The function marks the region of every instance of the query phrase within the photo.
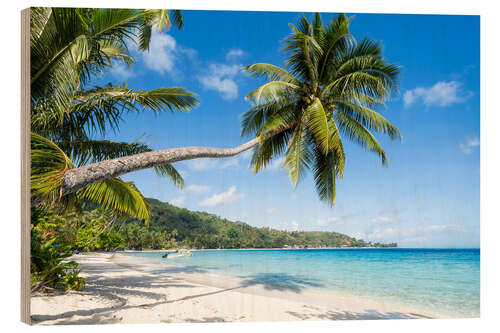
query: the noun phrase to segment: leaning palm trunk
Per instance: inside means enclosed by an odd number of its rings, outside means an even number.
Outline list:
[[[77,191],[90,185],[131,172],[181,161],[199,158],[220,158],[231,157],[243,152],[257,145],[264,140],[284,131],[292,127],[294,124],[270,131],[263,135],[255,138],[239,146],[233,148],[189,147],[174,148],[136,154],[94,163],[81,167],[67,170],[63,177],[60,191],[61,195],[66,195]]]

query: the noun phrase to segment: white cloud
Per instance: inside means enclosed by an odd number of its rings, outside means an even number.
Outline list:
[[[266,214],[272,214],[276,212],[277,210],[277,208],[273,208],[275,207],[267,209],[265,211]]]
[[[461,149],[463,153],[468,154],[472,153],[475,147],[477,147],[480,145],[480,141],[478,137],[469,137],[463,142],[459,144],[459,148]]]
[[[149,51],[146,51],[142,54],[145,65],[150,69],[163,74],[166,72],[171,73],[174,68],[174,62],[177,45],[175,39],[171,36],[157,31],[153,31],[149,48]]]
[[[378,216],[380,217],[372,218],[371,221],[373,223],[387,223],[392,221],[393,220],[389,217],[385,216]]]
[[[186,192],[195,194],[200,195],[205,193],[209,191],[210,190],[210,186],[202,185],[192,184],[190,185],[189,185],[184,189]]]
[[[226,55],[226,60],[230,61],[240,57],[244,55],[245,53],[243,50],[239,49],[232,49],[228,51]]]
[[[321,226],[326,226],[330,224],[331,223],[335,223],[339,222],[339,219],[336,217],[331,217],[324,219],[320,219],[316,220],[316,225]]]
[[[170,201],[169,203],[175,206],[180,206],[184,205],[185,201],[186,198],[183,196],[179,197],[178,197],[171,200]]]
[[[110,71],[110,74],[117,78],[121,80],[126,80],[131,77],[135,76],[135,74],[131,68],[124,64],[119,62],[114,62],[112,67]]]
[[[211,64],[208,72],[206,75],[198,76],[198,79],[204,88],[211,90],[214,90],[220,93],[223,99],[229,100],[234,99],[238,96],[238,85],[236,84],[235,77],[240,72],[241,65],[237,64],[233,65],[219,64]]]
[[[299,225],[294,219],[291,223],[292,227],[292,231],[298,231]]]
[[[406,91],[403,97],[405,108],[420,100],[425,106],[437,106],[444,107],[453,104],[463,102],[471,96],[473,92],[467,91],[463,91],[461,82],[453,81],[446,82],[444,81],[440,81],[430,87],[418,87],[414,89]]]
[[[206,206],[210,207],[217,206],[233,202],[238,200],[244,197],[244,194],[238,193],[237,190],[236,186],[231,186],[228,190],[228,191],[217,194],[215,194],[212,196],[199,202],[198,205],[201,206]]]

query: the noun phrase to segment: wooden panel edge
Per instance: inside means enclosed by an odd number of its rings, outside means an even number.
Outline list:
[[[31,298],[30,275],[30,190],[30,7],[21,11],[21,150],[21,248],[21,321],[27,324],[31,324]]]

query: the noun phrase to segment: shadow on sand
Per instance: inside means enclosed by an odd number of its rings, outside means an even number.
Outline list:
[[[173,304],[188,300],[193,300],[238,289],[259,285],[267,290],[290,291],[298,294],[306,287],[322,287],[318,281],[305,277],[299,277],[286,274],[278,274],[263,273],[242,277],[242,282],[234,287],[203,293],[190,292],[195,286],[167,274],[150,274],[146,272],[140,276],[131,274],[131,268],[107,263],[92,264],[84,263],[82,267],[85,274],[86,286],[83,292],[74,292],[84,298],[97,299],[103,306],[90,309],[81,309],[69,311],[53,315],[32,315],[32,324],[51,324],[57,320],[56,325],[73,324],[110,324],[122,322],[123,318],[116,316],[117,311],[132,309],[148,310],[163,304]],[[384,313],[373,310],[366,310],[362,312],[330,311],[312,306],[304,306],[304,311],[287,311],[287,313],[298,320],[343,320],[366,319],[396,319],[427,318],[417,314],[407,314],[395,312]],[[167,294],[158,292],[158,288],[169,288],[167,287],[186,288],[186,296],[176,299],[167,299]],[[161,270],[161,273],[192,272],[198,272],[203,270],[196,266],[188,266],[184,268],[174,268]],[[200,318],[185,319],[184,322],[220,322],[227,321],[222,317],[206,317]],[[148,301],[142,304],[130,304],[130,298],[140,298]],[[120,276],[103,278],[103,273],[108,272],[120,273]],[[33,297],[42,297],[46,295],[34,295]],[[161,322],[169,322],[169,320],[161,320]]]
[[[246,276],[239,276],[244,280],[241,284],[242,287],[246,287],[250,286],[259,285],[263,286],[267,290],[290,291],[297,293],[299,293],[304,289],[308,287],[320,287],[324,286],[315,279],[306,277],[296,276],[291,275],[284,273],[259,273],[254,275]]]

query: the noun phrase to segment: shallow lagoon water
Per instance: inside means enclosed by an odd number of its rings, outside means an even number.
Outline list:
[[[209,273],[240,278],[246,285],[261,285],[267,289],[290,291],[297,293],[304,291],[329,292],[361,298],[406,305],[432,313],[437,313],[455,317],[478,317],[480,306],[480,249],[366,249],[280,249],[258,250],[213,250],[193,251],[193,256],[162,259],[163,252],[133,252],[125,254],[170,267],[184,272]]]

